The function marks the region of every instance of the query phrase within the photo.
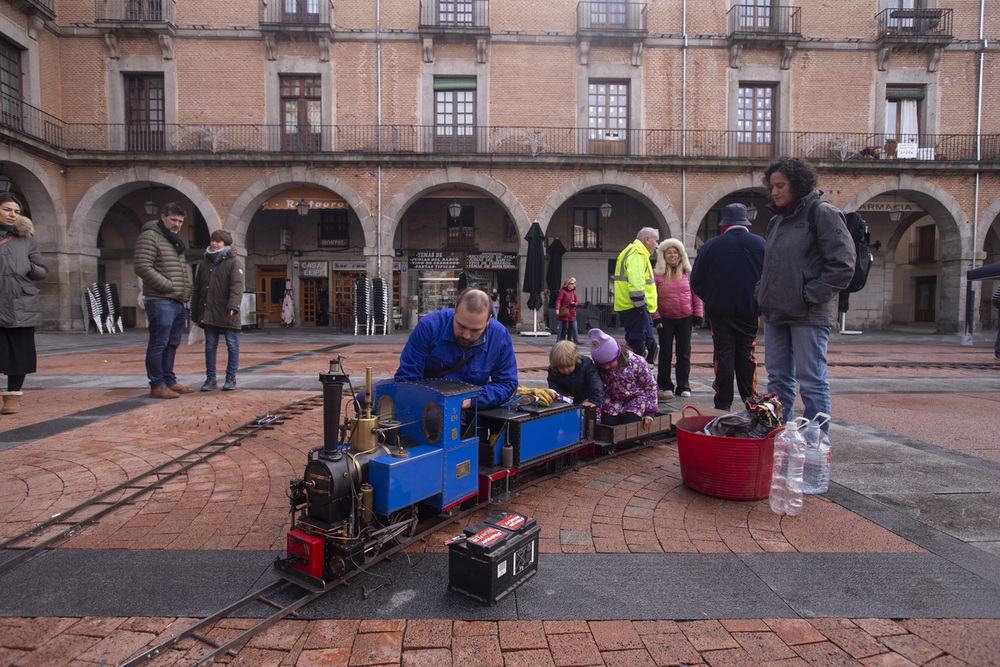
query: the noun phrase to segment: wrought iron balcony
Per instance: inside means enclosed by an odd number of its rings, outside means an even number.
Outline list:
[[[275,32],[328,33],[333,34],[333,6],[331,0],[259,0],[259,27],[262,32]]]
[[[54,0],[12,0],[12,4],[26,14],[33,14],[41,16],[53,21],[56,15],[54,7]]]
[[[583,37],[621,37],[635,39],[643,39],[648,36],[646,3],[626,2],[618,0],[584,0],[577,5],[577,35]]]
[[[156,29],[157,27],[175,29],[173,13],[174,4],[173,0],[95,0],[95,24],[104,25],[112,24],[119,27],[130,28]]]
[[[876,15],[877,27],[877,42],[886,45],[919,47],[924,46],[939,46],[949,44],[953,39],[953,10],[948,8],[895,9],[889,8]]]
[[[733,6],[728,12],[729,39],[744,41],[782,41],[801,38],[801,7],[742,4]]]
[[[528,159],[591,156],[653,159],[769,159],[780,154],[822,161],[880,164],[896,169],[903,163],[979,161],[1000,161],[1000,135],[950,134],[924,134],[893,138],[883,134],[826,132],[777,132],[762,136],[757,133],[716,130],[655,129],[603,131],[592,128],[558,127],[469,127],[459,134],[451,127],[392,125],[295,126],[239,124],[134,124],[68,123],[5,94],[0,99],[0,135],[34,141],[42,147],[71,154],[134,154],[138,153],[185,154],[272,154],[287,158],[294,155],[363,153],[377,155],[431,155],[454,154],[504,156]],[[893,140],[895,155],[886,149]]]
[[[456,34],[490,34],[489,0],[421,0],[419,7],[419,30],[423,33]]]

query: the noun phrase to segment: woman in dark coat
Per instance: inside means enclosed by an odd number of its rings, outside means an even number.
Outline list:
[[[216,375],[216,354],[220,334],[225,337],[228,355],[226,378],[223,391],[235,391],[239,357],[240,308],[245,282],[243,263],[236,255],[231,234],[224,230],[215,230],[210,237],[210,245],[206,252],[206,258],[198,268],[195,278],[191,312],[193,321],[205,330],[206,379],[200,391],[211,391],[217,388]]]
[[[0,414],[13,414],[19,412],[23,384],[27,374],[36,372],[36,354],[33,330],[42,323],[41,305],[38,296],[39,291],[34,282],[45,278],[47,270],[33,236],[33,224],[28,218],[21,216],[22,204],[10,193],[0,193],[0,371],[7,376],[7,390],[2,393],[3,404]]]

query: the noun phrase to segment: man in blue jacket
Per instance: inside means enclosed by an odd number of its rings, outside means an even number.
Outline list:
[[[423,317],[411,333],[401,354],[400,365],[395,375],[396,382],[438,378],[457,380],[483,387],[476,400],[478,410],[499,406],[508,400],[518,387],[517,368],[510,335],[506,328],[491,317],[492,309],[490,297],[483,291],[476,289],[467,289],[460,294],[455,308],[446,308]]]
[[[713,387],[715,391],[714,404],[717,409],[729,410],[734,399],[733,378],[735,372],[737,387],[742,400],[756,396],[756,369],[755,344],[758,331],[760,311],[754,297],[754,289],[760,278],[764,257],[765,239],[749,232],[750,223],[746,216],[746,206],[735,202],[725,207],[720,225],[720,235],[705,242],[698,251],[690,278],[692,289],[703,302],[705,315],[710,322],[713,340],[715,376]]]

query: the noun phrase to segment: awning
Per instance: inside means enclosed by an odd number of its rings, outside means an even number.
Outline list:
[[[1000,263],[993,263],[995,264],[986,265],[979,268],[967,272],[967,280],[971,281],[978,280],[1000,279]]]
[[[304,199],[309,205],[311,209],[344,209],[348,208],[347,202],[336,194],[328,190],[310,187],[298,187],[286,190],[273,196],[264,203],[261,210],[295,210],[299,201]]]

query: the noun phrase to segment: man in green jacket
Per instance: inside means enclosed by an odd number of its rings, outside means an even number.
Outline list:
[[[625,339],[630,348],[637,354],[646,358],[649,363],[655,363],[658,346],[651,316],[657,309],[657,292],[649,257],[659,244],[659,231],[651,227],[644,227],[638,233],[636,239],[623,250],[618,257],[613,278],[614,307],[625,330]]]
[[[151,389],[150,397],[163,399],[176,398],[181,394],[190,393],[195,389],[179,384],[173,370],[175,355],[182,338],[183,330],[187,317],[187,306],[192,290],[191,274],[185,258],[186,246],[178,234],[184,222],[185,211],[179,204],[171,202],[162,207],[160,220],[147,222],[143,227],[135,245],[134,264],[136,273],[143,281],[142,291],[144,296],[149,335],[145,363]]]

